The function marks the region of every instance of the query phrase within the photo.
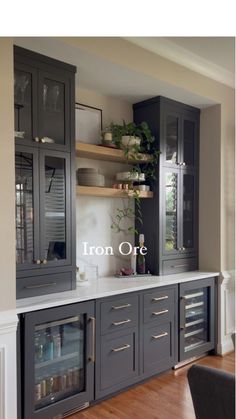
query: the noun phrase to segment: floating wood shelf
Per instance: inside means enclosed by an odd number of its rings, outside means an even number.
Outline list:
[[[144,163],[152,160],[152,156],[145,154],[138,154],[137,158],[133,159],[131,155],[127,160],[123,150],[119,149],[102,146],[78,142],[76,142],[76,156],[79,157],[89,158],[92,159],[109,161],[127,163],[133,164],[138,163]]]
[[[89,196],[106,197],[117,198],[125,198],[132,197],[133,190],[129,191],[111,188],[100,187],[86,186],[77,186],[76,190],[76,194],[78,195]],[[153,192],[151,191],[140,191],[139,196],[141,198],[153,198]]]

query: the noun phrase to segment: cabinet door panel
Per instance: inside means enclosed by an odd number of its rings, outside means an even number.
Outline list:
[[[39,238],[39,230],[38,191],[39,186],[38,171],[38,151],[32,148],[31,147],[16,147],[15,158],[15,196],[16,202],[15,206],[16,210],[16,260],[17,270],[28,269],[33,269],[38,267],[39,259],[39,248],[38,244]]]
[[[182,125],[183,123],[182,155],[181,159],[184,164],[184,167],[192,168],[196,167],[198,143],[198,129],[197,131],[198,124],[198,120],[196,120],[196,118],[190,116],[184,115],[183,118]]]
[[[24,145],[32,145],[37,134],[37,102],[36,98],[37,92],[37,70],[33,67],[16,62],[14,70],[14,113],[15,139],[17,143]]]
[[[183,171],[181,176],[182,192],[182,228],[181,226],[182,234],[182,238],[181,240],[184,253],[185,252],[191,252],[196,251],[196,233],[197,235],[196,225],[196,176],[194,173]]]
[[[161,325],[145,326],[144,333],[144,373],[151,372],[160,372],[168,368],[173,360],[174,347],[173,342],[174,342],[172,334],[173,332],[173,327],[171,322],[167,322]]]
[[[69,79],[61,75],[40,71],[39,72],[38,94],[39,106],[39,132],[40,142],[42,142],[45,147],[56,149],[67,149],[69,152],[70,140],[70,100],[69,102],[70,94],[70,86]]]
[[[163,156],[161,156],[162,164],[166,166],[171,165],[178,165],[180,158],[180,151],[181,143],[180,145],[181,137],[181,119],[180,114],[176,113],[177,112],[166,111],[164,123],[165,134],[165,140],[163,146],[162,145],[163,151]]]
[[[180,228],[180,174],[179,170],[169,169],[163,169],[163,191],[164,195],[163,204],[164,209],[163,214],[163,254],[174,254],[179,253],[179,249],[181,245]]]
[[[70,156],[64,153],[41,150],[40,153],[40,213],[41,255],[42,265],[46,265],[55,266],[69,264],[71,260],[70,235],[70,225],[71,221],[70,206],[70,201],[71,197],[69,180],[70,168]]]
[[[214,347],[214,278],[203,280],[185,284],[180,284],[180,361],[208,351]]]

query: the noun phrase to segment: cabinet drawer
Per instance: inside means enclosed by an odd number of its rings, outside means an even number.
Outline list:
[[[138,320],[138,295],[134,296],[129,296],[117,299],[113,299],[106,302],[105,301],[101,303],[101,334],[112,332],[116,332],[120,331],[125,330],[136,325]]]
[[[100,372],[101,376],[100,381],[100,391],[103,391],[107,389],[111,390],[112,387],[120,388],[125,387],[127,381],[138,374],[137,361],[137,332],[133,330],[132,331],[118,336],[114,338],[109,335],[105,336],[101,339],[101,355]]]
[[[171,323],[170,322],[160,325],[151,326],[146,326],[144,330],[144,373],[150,371],[154,373],[168,368],[169,363],[173,356],[173,340],[172,336]]]
[[[16,289],[18,298],[32,297],[32,296],[49,294],[52,293],[65,291],[73,289],[72,288],[73,281],[72,276],[72,272],[65,273],[61,273],[49,275],[41,275],[32,277],[17,279],[16,285]]]
[[[162,268],[163,274],[171,274],[185,272],[198,269],[197,268],[197,259],[195,258],[186,258],[182,259],[168,260],[162,262]]]
[[[151,321],[157,321],[161,323],[168,321],[172,318],[173,313],[174,301],[174,289],[167,290],[160,290],[150,293],[144,294],[144,323],[147,323]]]

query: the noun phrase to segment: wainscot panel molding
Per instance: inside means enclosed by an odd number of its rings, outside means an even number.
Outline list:
[[[16,335],[18,319],[16,312],[13,309],[8,311],[0,312],[0,419],[17,419],[17,406],[16,383],[17,382],[16,375]]]
[[[222,271],[220,275],[220,279],[218,283],[218,332],[217,353],[221,355],[234,350],[235,342],[235,271]]]

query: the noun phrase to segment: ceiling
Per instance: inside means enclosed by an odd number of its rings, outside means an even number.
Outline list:
[[[94,90],[103,94],[118,97],[133,103],[158,95],[162,95],[200,108],[215,104],[212,100],[192,93],[142,73],[114,63],[78,47],[64,42],[61,38],[49,37],[26,37],[22,38],[18,37],[13,39],[15,44],[72,64],[77,65],[77,77],[76,82],[79,87]],[[227,73],[233,74],[234,38],[206,38],[204,43],[202,38],[198,38],[199,42],[192,38],[125,38],[130,42],[134,43],[159,55],[170,55],[172,50],[175,55],[172,54],[172,61],[179,59],[180,64],[184,65],[181,61],[181,56],[185,58],[185,64],[189,64],[189,53],[202,59],[206,69],[206,62],[207,50],[211,49],[211,63],[208,58],[207,63],[217,67],[217,71],[221,68],[221,75],[223,70]],[[212,39],[215,47],[210,48]],[[216,52],[216,45],[220,46]],[[190,62],[192,66],[193,56]]]

